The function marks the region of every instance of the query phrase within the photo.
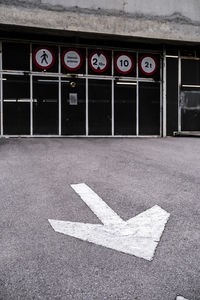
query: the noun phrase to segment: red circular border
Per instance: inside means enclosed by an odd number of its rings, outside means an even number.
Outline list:
[[[62,55],[62,63],[65,68],[70,71],[75,71],[81,68],[81,67],[83,63],[83,57],[80,51],[74,48],[69,48],[63,52]],[[79,66],[78,66],[75,68],[71,68],[66,65],[64,59],[65,54],[70,51],[73,51],[77,53],[80,57],[80,62]]]
[[[118,54],[115,58],[115,67],[118,73],[119,72],[120,74],[124,74],[125,75],[131,73],[134,68],[135,64],[134,60],[130,54],[128,53],[122,53]],[[132,66],[130,70],[125,72],[124,72],[119,69],[117,65],[117,61],[120,56],[121,56],[124,55],[128,57],[129,57],[132,62]]]
[[[34,64],[40,69],[45,70],[50,69],[55,63],[55,55],[53,51],[54,50],[52,50],[48,47],[44,46],[46,47],[39,47],[34,50],[33,57]],[[42,49],[47,49],[52,55],[52,62],[49,66],[45,67],[43,67],[37,63],[36,58],[36,53],[40,50]]]
[[[158,63],[156,58],[152,55],[145,55],[141,57],[139,61],[139,68],[142,73],[149,76],[153,75],[157,70],[158,68]],[[149,73],[146,72],[142,69],[141,64],[142,60],[146,57],[150,57],[154,60],[155,64],[155,70],[153,72]]]
[[[89,57],[89,63],[90,67],[93,71],[97,73],[101,73],[105,72],[108,68],[109,66],[109,62],[108,55],[103,51],[95,51],[91,53]],[[107,65],[103,68],[105,69],[99,70],[95,69],[92,65],[91,61],[91,57],[96,54],[103,54],[105,57],[107,61]]]

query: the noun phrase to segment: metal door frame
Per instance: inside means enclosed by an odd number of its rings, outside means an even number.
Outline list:
[[[182,86],[181,69],[182,65],[181,64],[183,59],[186,60],[200,60],[200,58],[196,57],[182,56],[180,54],[180,49],[178,52],[178,133],[183,134],[187,134],[194,133],[194,131],[183,131],[182,128],[181,108],[181,94]],[[188,86],[192,87],[200,87],[200,85],[190,84],[192,85],[182,85],[186,87]],[[200,135],[200,129],[199,131],[195,131],[195,134]]]

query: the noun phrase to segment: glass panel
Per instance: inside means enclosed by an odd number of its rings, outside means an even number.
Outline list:
[[[85,85],[86,79],[80,79],[62,78],[62,84],[61,82],[62,90],[62,135],[85,135],[86,130],[85,129],[85,124],[86,104]]]
[[[174,56],[178,56],[178,49],[176,49],[166,48],[166,54],[169,55]]]
[[[89,113],[89,134],[92,135],[111,135],[111,81],[109,80],[89,80],[89,89],[88,93],[89,101],[88,107]]]
[[[1,127],[2,121],[1,123],[2,119],[2,115],[3,116],[2,112],[1,99],[2,101],[1,97],[1,93],[2,83],[2,78],[0,73],[0,136],[1,134]]]
[[[115,135],[135,135],[136,133],[136,83],[132,82],[115,81],[114,96],[114,123],[115,121],[114,127]]]
[[[195,57],[196,53],[196,51],[192,49],[188,50],[180,50],[180,55],[183,56]]]
[[[140,82],[139,85],[139,134],[142,135],[160,135],[160,84],[158,83],[152,83],[148,82],[144,83]]]
[[[166,72],[167,79],[166,77],[167,85],[167,131],[167,135],[173,135],[173,132],[178,130],[178,59],[172,58],[167,58],[166,65],[167,74]]]
[[[196,90],[189,90],[181,91],[181,130],[184,131],[200,131],[200,89]]]
[[[200,50],[197,50],[196,53],[196,57],[200,58]]]
[[[22,76],[4,75],[3,78],[3,122],[4,134],[17,135],[21,135],[30,134],[30,80],[29,76]]]
[[[2,54],[3,62],[3,70],[29,70],[30,68],[30,46],[29,44],[17,43],[9,43],[3,42],[2,44],[2,48],[3,56]]]
[[[50,77],[33,77],[33,134],[58,134],[58,79]]]
[[[182,84],[195,84],[199,85],[200,83],[200,61],[196,60],[188,59],[182,59],[181,62],[181,78]]]

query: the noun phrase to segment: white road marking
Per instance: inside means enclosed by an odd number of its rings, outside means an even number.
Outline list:
[[[177,296],[176,300],[189,300],[181,296]]]
[[[72,184],[71,186],[74,190],[88,206],[104,225],[119,224],[123,224],[125,223],[106,203],[91,189],[85,184],[83,183],[79,183],[81,184]]]
[[[61,233],[86,241],[90,242],[125,253],[149,260],[152,260],[157,246],[169,217],[170,214],[157,205],[126,221],[122,220],[98,195],[85,184],[81,183],[82,184],[75,184],[71,185],[74,190],[102,222],[105,225],[99,224],[93,224],[54,220],[48,220],[55,231]]]

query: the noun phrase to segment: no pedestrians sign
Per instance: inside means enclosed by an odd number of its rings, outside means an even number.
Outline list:
[[[36,49],[33,54],[33,60],[35,65],[39,68],[45,70],[50,69],[55,63],[55,55],[53,51],[49,48],[47,47],[40,47]]]

